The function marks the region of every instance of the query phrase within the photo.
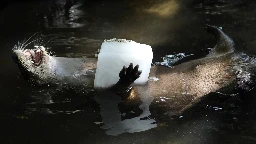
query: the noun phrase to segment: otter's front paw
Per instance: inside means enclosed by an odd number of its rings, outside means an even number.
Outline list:
[[[124,66],[120,72],[119,75],[120,79],[119,81],[123,82],[121,83],[131,84],[138,78],[139,78],[142,72],[143,71],[137,70],[139,69],[139,65],[136,65],[133,69],[133,65],[131,62],[128,68],[127,68]]]

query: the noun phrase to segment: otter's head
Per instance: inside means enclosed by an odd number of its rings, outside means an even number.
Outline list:
[[[51,57],[48,53],[43,46],[34,46],[34,49],[14,49],[13,52],[13,58],[16,63],[20,69],[25,79],[35,82],[40,83],[42,83],[51,76],[51,65],[49,65],[50,57]]]

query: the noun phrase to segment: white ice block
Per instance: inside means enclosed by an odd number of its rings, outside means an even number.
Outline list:
[[[153,54],[151,46],[144,44],[137,43],[133,41],[129,40],[121,39],[115,39],[115,38],[110,40],[106,40],[102,43],[99,55],[98,54],[98,59],[96,73],[94,83],[94,87],[97,88],[106,88],[111,86],[115,84],[119,79],[119,73],[121,69],[122,69],[124,65],[128,67],[130,63],[133,63],[133,66],[139,65],[139,70],[142,70],[141,76],[134,83],[137,85],[143,84],[147,82],[148,80],[149,75],[152,61],[153,57]]]

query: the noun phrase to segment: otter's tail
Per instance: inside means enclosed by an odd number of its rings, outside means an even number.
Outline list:
[[[206,31],[213,35],[214,35],[217,40],[217,44],[216,45],[209,54],[209,56],[213,56],[220,55],[228,53],[230,53],[234,52],[234,44],[233,40],[222,31],[221,28],[215,27],[217,26],[206,25],[205,27]]]

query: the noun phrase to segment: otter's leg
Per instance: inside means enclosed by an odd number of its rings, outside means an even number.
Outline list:
[[[125,65],[121,71],[120,70],[119,76],[120,78],[118,82],[114,85],[115,91],[123,100],[124,102],[128,95],[129,97],[129,88],[134,81],[139,78],[142,72],[143,71],[139,71],[139,65],[136,65],[133,69],[133,64],[131,63],[128,68],[125,67]],[[155,123],[155,120],[149,118],[149,117],[151,114],[149,108],[149,106],[153,100],[153,97],[151,97],[147,86],[140,86],[136,88],[138,93],[139,93],[139,99],[140,103],[141,103],[139,107],[142,111],[143,112],[139,115],[141,116],[135,117],[138,119],[148,121],[152,123]],[[154,125],[151,125],[151,128],[156,127],[156,124],[152,124]],[[136,101],[134,98],[133,104],[137,103],[134,101]]]
[[[119,75],[120,79],[119,80],[115,85],[111,87],[111,90],[117,93],[121,94],[127,92],[128,89],[129,91],[129,88],[134,81],[139,78],[142,72],[142,71],[139,70],[139,65],[136,65],[134,68],[132,63],[131,62],[128,68],[127,68],[124,66],[120,72]]]

